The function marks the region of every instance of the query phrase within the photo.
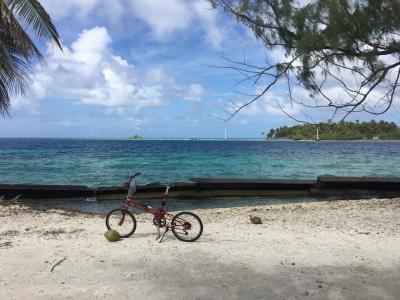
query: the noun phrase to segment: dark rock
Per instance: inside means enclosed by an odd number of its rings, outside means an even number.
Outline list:
[[[262,224],[262,221],[260,217],[254,216],[250,216],[250,220],[252,224]]]

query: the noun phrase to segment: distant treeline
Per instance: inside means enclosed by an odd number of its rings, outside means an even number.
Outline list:
[[[135,139],[133,140],[142,139],[142,137],[136,134],[132,136],[128,139]]]
[[[289,127],[285,126],[275,129],[270,130],[267,136],[268,139],[281,139],[304,140],[315,140],[317,136],[317,127],[319,134],[319,140],[355,140],[372,139],[395,140],[400,140],[400,128],[393,122],[389,122],[381,121],[377,122],[373,120],[369,122],[347,122],[343,121],[338,123],[321,123],[313,125],[307,124]]]

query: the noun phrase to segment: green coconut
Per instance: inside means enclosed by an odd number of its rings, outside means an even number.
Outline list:
[[[105,238],[109,241],[112,242],[114,242],[120,240],[121,237],[119,233],[115,230],[109,230],[104,233]]]

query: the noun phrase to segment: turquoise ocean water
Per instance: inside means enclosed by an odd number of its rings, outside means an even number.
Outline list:
[[[120,185],[130,172],[143,172],[138,183],[188,181],[190,177],[272,178],[301,179],[313,179],[320,175],[327,174],[341,176],[367,176],[400,177],[400,142],[380,141],[361,141],[347,142],[325,141],[318,142],[308,141],[202,141],[98,140],[52,139],[0,139],[0,183],[61,184],[75,184],[93,186],[103,186]]]

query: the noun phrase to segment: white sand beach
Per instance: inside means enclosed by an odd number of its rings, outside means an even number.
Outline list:
[[[169,232],[161,244],[155,241],[155,229],[149,216],[138,215],[138,226],[134,236],[112,244],[102,236],[105,231],[104,216],[85,214],[61,210],[34,210],[22,204],[4,205],[0,207],[0,299],[224,299],[400,299],[400,199],[373,199],[350,201],[332,201],[309,203],[206,209],[195,210],[204,222],[204,233],[196,243],[186,243],[178,240]],[[250,224],[249,215],[261,217],[262,225]]]

